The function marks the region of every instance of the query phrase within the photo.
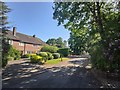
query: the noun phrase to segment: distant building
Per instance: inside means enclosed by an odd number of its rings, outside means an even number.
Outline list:
[[[34,53],[39,52],[42,46],[47,45],[47,44],[40,39],[35,36],[36,35],[31,36],[27,35],[17,32],[16,31],[16,27],[13,27],[13,31],[7,30],[6,31],[6,36],[7,36],[9,40],[8,39],[9,44],[10,44],[18,50],[21,51],[22,55],[30,53]],[[2,30],[0,30],[0,33],[2,33]]]

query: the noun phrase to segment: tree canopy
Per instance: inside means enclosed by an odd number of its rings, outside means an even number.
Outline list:
[[[7,30],[8,27],[6,26],[9,23],[7,22],[7,13],[10,12],[10,8],[4,2],[0,2],[0,29],[2,29],[2,34],[0,35],[0,42],[2,42],[2,45],[0,45],[0,51],[2,51],[2,52],[0,52],[0,56],[3,56],[1,58],[2,59],[2,62],[0,62],[0,65],[2,65],[2,67],[6,66],[8,59],[10,48],[12,47],[8,44],[8,42],[6,42],[6,40],[7,38],[6,38],[6,33],[5,33],[5,30]],[[1,64],[2,63],[2,64]]]
[[[49,39],[48,39],[46,43],[49,45],[53,46],[57,46],[59,48],[63,48],[67,47],[67,43],[66,45],[67,41],[66,40],[62,41],[64,40],[60,37],[56,39],[55,38]]]
[[[118,49],[120,45],[120,29],[119,31],[120,25],[120,2],[118,1],[111,2],[107,1],[109,2],[54,2],[54,8],[53,6],[54,11],[53,15],[53,19],[55,19],[58,21],[58,25],[64,25],[65,28],[71,31],[69,42],[71,49],[73,49],[78,53],[84,50],[85,51],[89,52],[90,56],[91,54],[91,58],[94,62],[94,65],[99,68],[109,69],[107,68],[112,69],[119,68],[120,70],[120,64],[118,65],[120,62],[119,56],[120,52]],[[96,60],[94,59],[99,58]],[[102,63],[102,64],[100,63],[101,61]]]

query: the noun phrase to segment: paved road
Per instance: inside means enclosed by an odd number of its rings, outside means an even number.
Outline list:
[[[51,66],[47,65],[43,65],[43,66],[35,64],[31,64],[28,62],[24,62],[12,64],[8,65],[6,69],[4,70],[3,71],[3,84],[2,82],[3,88],[98,88],[103,87],[99,81],[94,77],[90,70],[85,69],[85,67],[88,63],[88,60],[84,58],[75,58],[64,62],[59,63],[61,64]]]

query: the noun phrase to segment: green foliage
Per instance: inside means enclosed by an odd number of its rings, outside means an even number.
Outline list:
[[[53,53],[54,59],[56,59],[60,58],[60,54],[58,53]]]
[[[7,57],[10,55],[8,54],[9,51],[11,46],[6,41],[7,38],[6,38],[6,34],[5,31],[8,27],[5,25],[9,23],[7,22],[7,13],[10,12],[10,8],[5,3],[0,1],[0,10],[1,10],[1,13],[0,13],[0,25],[2,25],[2,35],[0,34],[0,42],[2,42],[2,47],[0,49],[2,50],[2,52],[0,52],[0,53],[2,53],[2,64],[1,64],[1,61],[0,64],[2,65],[2,67],[5,67],[7,65],[8,59]],[[2,49],[1,49],[2,48]]]
[[[48,56],[47,52],[40,52],[38,55],[42,57],[44,57],[42,58],[46,61],[45,62],[48,60]]]
[[[48,39],[46,43],[49,45],[54,46],[56,45],[56,39],[52,38],[50,39]]]
[[[48,58],[48,60],[50,60],[54,58],[52,54],[53,53],[47,52]]]
[[[18,60],[21,58],[21,52],[15,49],[15,58],[13,59]]]
[[[30,60],[32,63],[37,63],[42,62],[42,57],[38,55],[32,55],[32,58],[31,56]]]
[[[41,48],[41,51],[44,52],[48,52],[53,53],[57,52],[58,48],[55,46],[45,46]]]
[[[26,54],[22,56],[24,57],[22,58],[29,58],[37,54]]]
[[[43,57],[48,57],[47,52],[41,52],[37,55],[39,55]]]
[[[75,54],[80,54],[84,51],[88,52],[90,53],[92,62],[94,66],[100,69],[104,70],[108,70],[113,71],[120,70],[120,49],[119,51],[120,45],[119,39],[120,37],[120,29],[119,31],[120,25],[119,26],[120,18],[120,13],[119,11],[120,7],[120,3],[119,1],[113,2],[109,2],[109,0],[106,4],[106,2],[85,2],[87,3],[79,2],[73,2],[75,3],[67,2],[66,3],[60,2],[54,2],[55,6],[53,7],[54,11],[53,16],[54,19],[58,20],[58,25],[64,25],[64,27],[71,31],[71,33],[69,41],[70,48],[73,52]]]
[[[10,61],[15,60],[13,59],[15,58],[11,57],[6,58],[9,60],[7,61]]]
[[[0,10],[3,10],[1,12],[3,13],[0,13],[0,19],[1,17],[0,21],[0,25],[2,25],[2,29],[8,28],[6,26],[6,24],[8,24],[7,20],[8,16],[7,18],[7,13],[11,11],[9,7],[3,2],[0,1]]]
[[[26,54],[22,56],[25,58],[30,58],[31,56],[31,54]]]
[[[66,40],[62,41],[64,40],[60,37],[56,39],[55,38],[49,39],[48,39],[46,43],[51,46],[55,46],[59,48],[62,48],[67,47],[67,41]]]
[[[58,50],[58,54],[59,53],[65,57],[67,57],[69,55],[70,51],[70,49],[68,48],[61,48]]]
[[[21,58],[21,54],[20,51],[19,51],[11,46],[11,47],[8,53],[9,57],[13,57],[15,61],[16,60],[19,60]]]
[[[5,67],[6,66],[8,62],[8,58],[7,58],[9,55],[8,51],[9,52],[11,47],[12,46],[7,43],[5,37],[2,41],[2,50],[3,48],[2,53],[2,67]]]

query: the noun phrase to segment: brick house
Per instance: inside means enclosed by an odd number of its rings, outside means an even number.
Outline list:
[[[8,39],[9,44],[10,44],[18,50],[22,52],[21,53],[22,55],[30,53],[34,53],[39,52],[42,46],[47,45],[47,44],[40,39],[36,37],[34,36],[36,35],[31,36],[27,35],[17,32],[16,31],[16,27],[13,27],[13,31],[7,30],[6,31],[6,36],[7,36],[9,40]]]

